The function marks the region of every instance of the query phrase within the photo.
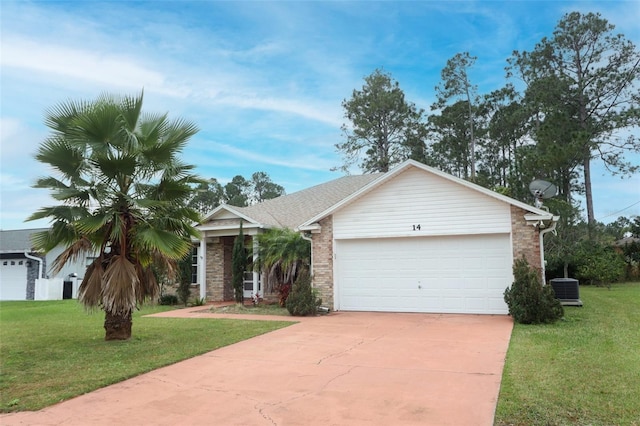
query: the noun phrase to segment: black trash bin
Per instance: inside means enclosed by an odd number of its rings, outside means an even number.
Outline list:
[[[580,300],[579,293],[579,284],[577,279],[569,278],[556,278],[549,280],[554,291],[556,298],[559,299],[562,305],[575,306],[583,306],[583,302]]]
[[[72,299],[73,289],[73,282],[71,281],[64,281],[63,284],[63,300],[70,299]]]

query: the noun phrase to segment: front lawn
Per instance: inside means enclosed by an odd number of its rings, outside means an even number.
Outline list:
[[[579,293],[585,307],[565,307],[565,318],[554,325],[515,325],[508,352],[496,414],[496,425],[640,425],[640,283],[614,284],[611,288],[582,286]]]
[[[99,311],[88,316],[76,300],[62,301],[14,302],[0,302],[0,412],[35,410],[161,367],[292,324],[292,322],[215,319],[144,318],[143,315],[173,309],[165,306],[147,307],[133,315],[133,337],[128,341],[104,342],[103,313]]]

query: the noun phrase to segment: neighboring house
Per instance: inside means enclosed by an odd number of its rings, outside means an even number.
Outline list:
[[[51,266],[58,255],[63,251],[63,247],[57,247],[45,255],[34,250],[31,238],[32,233],[48,230],[46,228],[38,229],[14,230],[0,231],[0,300],[37,300],[43,298],[67,298],[76,297],[78,284],[82,279],[87,265],[94,259],[90,257],[84,257],[75,262],[66,264],[61,271],[54,276],[51,272]],[[59,279],[48,283],[42,283],[41,292],[37,291],[36,280],[41,278],[46,279]],[[50,292],[50,286],[56,286],[55,290]]]
[[[387,173],[344,177],[304,190],[247,207],[220,206],[211,212],[199,227],[202,234],[198,252],[201,266],[198,270],[201,296],[210,301],[232,300],[233,296],[231,281],[231,251],[241,223],[248,240],[269,228],[287,227],[303,233],[311,241],[313,284],[326,306],[334,310],[504,314],[508,311],[502,293],[513,281],[512,266],[514,259],[524,256],[533,267],[545,271],[541,247],[543,234],[554,229],[558,218],[547,212],[419,163],[410,159]],[[245,296],[263,292],[258,274],[254,273],[245,283]]]

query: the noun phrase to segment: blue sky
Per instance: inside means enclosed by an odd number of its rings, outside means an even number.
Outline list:
[[[513,50],[531,50],[542,37],[550,36],[559,19],[568,11],[599,12],[620,32],[640,47],[640,1],[425,1],[383,2],[299,1],[220,2],[206,1],[103,2],[81,1],[16,2],[1,0],[0,102],[1,114],[0,227],[4,230],[47,226],[47,221],[25,222],[26,217],[41,206],[53,203],[45,190],[30,188],[37,177],[49,174],[32,156],[48,132],[42,121],[46,109],[66,99],[95,99],[100,93],[137,94],[144,87],[145,109],[195,121],[201,129],[184,152],[183,160],[196,165],[201,177],[214,177],[224,184],[237,174],[249,177],[255,171],[265,171],[289,193],[341,176],[329,169],[342,163],[333,145],[344,140],[339,127],[345,122],[341,102],[362,85],[364,76],[381,67],[399,82],[408,99],[428,112],[446,60],[464,50],[479,58],[470,75],[482,94],[505,85],[504,67]],[[594,163],[593,184],[596,219],[608,222],[620,216],[640,215],[640,175],[627,180],[608,176],[599,163]],[[640,164],[640,155],[627,156],[628,160]]]

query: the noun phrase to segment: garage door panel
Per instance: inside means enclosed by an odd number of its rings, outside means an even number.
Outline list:
[[[19,259],[9,259],[7,260],[2,260],[0,264],[0,300],[26,300],[27,274],[26,261]]]
[[[364,310],[410,312],[485,313],[507,313],[507,308],[501,295],[512,280],[510,238],[508,234],[438,237],[394,238],[370,240],[336,240],[337,309],[346,310]]]

